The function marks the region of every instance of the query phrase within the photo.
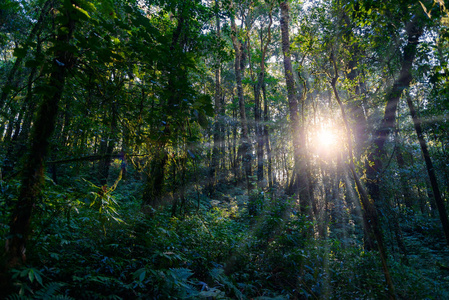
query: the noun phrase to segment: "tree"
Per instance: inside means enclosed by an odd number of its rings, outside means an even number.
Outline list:
[[[336,63],[336,59],[333,52],[331,52],[331,59],[334,69],[334,76],[331,81],[331,85],[337,102],[341,110],[341,114],[345,125],[347,138],[346,137],[349,162],[349,167],[354,179],[359,197],[363,208],[364,226],[368,229],[368,233],[374,235],[380,255],[383,270],[388,289],[389,299],[396,299],[395,289],[393,283],[387,263],[387,255],[384,243],[384,240],[377,211],[375,204],[367,192],[361,181],[354,164],[354,158],[351,131],[345,109],[338,92],[336,85],[338,78],[338,68]]]
[[[408,94],[406,97],[407,105],[408,105],[415,129],[419,142],[426,166],[426,168],[429,178],[434,197],[438,210],[439,214],[446,240],[446,241],[449,246],[449,222],[447,212],[440,191],[435,173],[435,169],[432,162],[426,142],[424,138],[423,131],[421,125],[422,122],[418,116],[410,95]]]
[[[156,207],[160,205],[164,191],[166,169],[169,158],[169,148],[175,146],[178,140],[183,137],[194,139],[189,133],[191,123],[197,123],[203,125],[207,124],[206,117],[213,115],[213,110],[209,96],[200,94],[191,83],[189,79],[193,73],[200,71],[196,69],[196,61],[202,54],[200,50],[204,39],[200,38],[203,22],[207,22],[211,16],[205,13],[203,4],[199,1],[187,2],[174,2],[161,3],[166,15],[162,14],[161,24],[166,24],[169,20],[169,30],[158,37],[166,43],[157,45],[159,53],[164,53],[163,58],[158,61],[157,68],[160,74],[159,83],[164,85],[164,89],[159,89],[156,98],[158,105],[152,107],[158,118],[151,118],[152,128],[157,133],[149,136],[148,143],[148,148],[152,150],[153,154],[142,199],[144,204]],[[145,37],[142,37],[141,43],[146,44]],[[159,34],[154,29],[153,34]]]
[[[209,186],[208,188],[211,194],[213,193],[216,182],[216,177],[218,169],[220,159],[223,154],[222,151],[223,137],[223,131],[221,127],[221,123],[223,122],[222,109],[222,105],[221,101],[222,97],[221,84],[221,58],[218,54],[216,60],[215,73],[214,109],[215,110],[215,114],[213,140],[214,145],[213,145],[211,165],[210,171]],[[221,43],[221,29],[219,13],[219,4],[218,0],[215,0],[214,4],[216,28],[216,38],[217,48],[219,48]]]
[[[262,183],[264,179],[264,144],[266,143],[266,139],[264,136],[264,129],[261,123],[263,115],[265,122],[267,117],[268,111],[262,115],[262,106],[261,95],[262,89],[265,83],[265,63],[267,52],[268,47],[271,41],[272,14],[273,7],[272,3],[269,9],[268,16],[269,21],[267,35],[264,39],[263,35],[263,31],[261,29],[260,38],[260,50],[261,54],[260,61],[260,68],[259,73],[257,77],[257,81],[254,86],[255,118],[255,126],[257,145],[257,180],[259,185],[263,185]],[[268,108],[265,104],[265,108],[268,109]]]
[[[240,119],[242,132],[241,139],[241,146],[238,151],[242,154],[243,165],[245,172],[245,178],[248,191],[251,189],[250,179],[251,173],[251,163],[252,159],[251,150],[251,145],[249,139],[249,134],[245,106],[245,102],[242,81],[243,74],[242,67],[245,65],[244,60],[244,45],[239,37],[239,31],[237,30],[235,18],[236,16],[235,11],[235,4],[231,1],[230,7],[231,13],[231,37],[235,53],[235,61],[234,63],[235,77],[237,88],[237,94],[238,98]],[[246,22],[242,15],[242,23]],[[249,28],[245,29],[249,31]]]
[[[288,101],[291,125],[290,123],[291,136],[293,144],[294,160],[294,173],[295,178],[291,180],[295,184],[303,207],[309,216],[312,217],[310,209],[311,205],[311,201],[309,193],[309,184],[307,176],[306,165],[305,144],[304,127],[300,126],[299,112],[298,107],[298,102],[293,74],[293,70],[291,60],[291,55],[289,33],[289,10],[290,10],[288,1],[284,1],[280,3],[281,15],[282,49],[284,57],[284,71],[288,95]]]
[[[7,267],[13,267],[26,262],[26,243],[30,234],[30,225],[34,206],[41,187],[44,175],[44,160],[47,154],[48,150],[49,139],[54,130],[59,103],[64,87],[67,74],[74,64],[74,54],[70,44],[75,28],[76,23],[82,13],[80,10],[74,10],[76,3],[73,1],[63,4],[60,8],[62,22],[59,25],[57,39],[54,41],[56,50],[51,65],[51,69],[46,87],[48,91],[43,97],[31,134],[29,149],[23,169],[22,184],[18,200],[11,218],[10,229],[10,237],[6,244],[6,252],[8,256],[7,263]]]
[[[404,53],[400,73],[398,77],[390,91],[386,96],[387,102],[384,115],[378,130],[374,133],[375,138],[372,146],[366,161],[367,186],[371,196],[376,203],[380,198],[379,181],[379,177],[382,167],[382,160],[385,156],[385,151],[384,146],[388,137],[393,130],[395,125],[397,106],[403,91],[409,86],[412,79],[412,65],[416,54],[417,44],[422,33],[422,29],[415,19],[412,19],[406,26],[408,38],[407,44],[404,49]]]

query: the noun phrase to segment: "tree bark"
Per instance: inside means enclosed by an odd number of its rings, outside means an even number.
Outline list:
[[[268,184],[269,188],[272,188],[276,181],[276,179],[273,173],[272,155],[270,141],[270,132],[268,124],[269,116],[268,100],[266,94],[266,88],[264,83],[262,86],[262,90],[264,102],[264,107],[263,116],[264,122],[263,131],[264,145],[266,149],[268,165],[267,164]]]
[[[405,162],[400,145],[396,144],[396,148],[395,153],[396,161],[400,170],[399,171],[400,180],[402,195],[402,197],[404,201],[405,206],[413,212],[412,205],[413,207],[412,200],[412,194],[410,190],[407,177],[404,174],[405,167]]]
[[[350,84],[353,88],[353,98],[348,106],[351,119],[355,120],[355,127],[353,131],[355,141],[354,154],[358,157],[360,157],[368,141],[367,122],[363,107],[362,97],[364,97],[363,89],[363,85],[357,81],[360,74],[358,67],[358,60],[360,57],[360,48],[357,42],[353,44],[348,46],[351,57],[347,65],[346,77],[350,82]],[[353,24],[347,14],[343,11],[343,19],[347,28],[353,28]],[[354,34],[352,30],[348,30],[346,35],[349,41],[350,40],[354,39]]]
[[[156,147],[155,153],[152,159],[149,172],[147,175],[147,180],[143,194],[143,204],[156,208],[162,203],[162,197],[164,190],[166,167],[168,159],[168,155],[165,149],[165,144],[161,144]]]

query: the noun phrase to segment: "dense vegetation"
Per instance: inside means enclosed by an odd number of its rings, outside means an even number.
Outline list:
[[[330,1],[230,0],[106,0],[7,0],[0,2],[0,297],[12,299],[449,299],[449,224],[448,215],[449,177],[449,12],[443,0],[334,0]]]

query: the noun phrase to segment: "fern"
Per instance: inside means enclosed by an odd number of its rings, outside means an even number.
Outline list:
[[[65,284],[63,283],[56,282],[52,282],[44,285],[42,288],[35,292],[35,293],[32,297],[28,296],[15,294],[16,295],[11,295],[6,298],[8,300],[28,300],[32,299],[47,300],[70,300],[74,299],[68,296],[64,295],[57,294],[60,292],[61,287],[65,286]]]
[[[233,292],[233,293],[237,299],[243,299],[244,297],[242,293],[239,289],[235,284],[232,279],[227,276],[222,268],[215,268],[210,271],[210,273],[211,277],[218,283],[222,285],[228,289]]]
[[[45,300],[50,299],[55,299],[56,296],[60,297],[58,296],[66,297],[61,295],[57,295],[60,290],[65,284],[63,283],[54,282],[50,282],[42,287],[42,288],[35,293],[35,299],[41,299]],[[66,299],[68,298],[64,298],[62,299]],[[62,298],[57,298],[60,299]]]
[[[8,300],[28,300],[31,298],[21,295],[17,295],[18,294],[14,295],[11,295],[6,298]]]
[[[57,295],[52,297],[49,299],[54,300],[72,300],[75,298],[69,297],[71,296],[61,295]]]

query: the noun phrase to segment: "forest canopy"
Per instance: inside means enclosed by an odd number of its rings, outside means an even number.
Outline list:
[[[449,11],[443,0],[330,0],[190,0],[2,0],[0,10],[0,297],[8,299],[439,299],[449,298]]]

